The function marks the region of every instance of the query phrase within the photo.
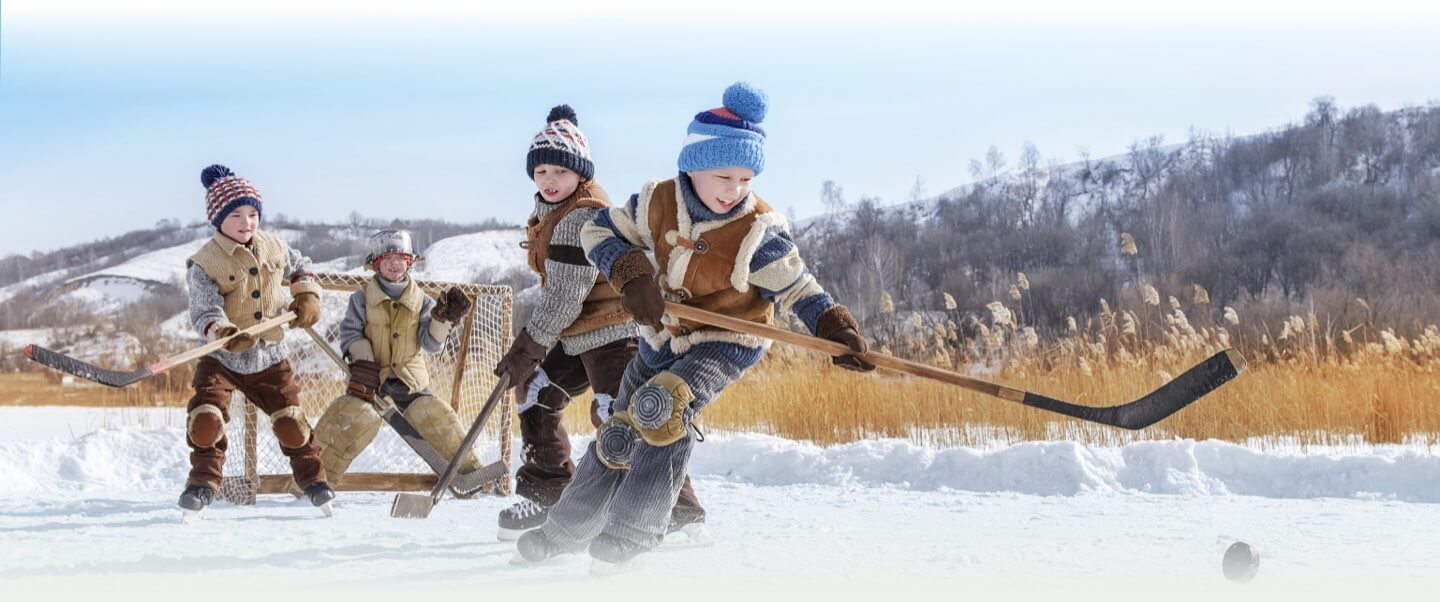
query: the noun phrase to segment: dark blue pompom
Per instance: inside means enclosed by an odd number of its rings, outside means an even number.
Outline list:
[[[226,166],[218,164],[213,164],[203,169],[201,175],[201,181],[203,186],[208,189],[215,181],[223,177],[234,176],[234,172]]]
[[[578,127],[578,118],[574,110],[567,104],[562,104],[551,109],[546,119],[547,123],[563,120],[567,120]]]

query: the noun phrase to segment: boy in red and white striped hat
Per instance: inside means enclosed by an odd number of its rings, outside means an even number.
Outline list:
[[[291,310],[299,316],[288,324],[292,329],[313,326],[320,316],[319,287],[309,270],[310,260],[289,247],[283,239],[259,229],[262,205],[260,192],[254,185],[220,164],[204,168],[200,178],[206,189],[207,218],[218,232],[187,261],[187,288],[190,322],[206,341],[217,340]],[[291,367],[279,348],[285,333],[278,327],[256,334],[234,336],[223,349],[199,359],[193,382],[195,393],[188,405],[187,442],[191,449],[191,470],[179,502],[187,521],[200,517],[220,487],[228,442],[224,431],[231,395],[237,388],[253,404],[268,415],[282,452],[289,459],[295,480],[313,504],[329,514],[329,503],[333,498],[308,421],[299,405],[298,387],[293,384]],[[286,304],[281,286],[288,281],[293,300]]]

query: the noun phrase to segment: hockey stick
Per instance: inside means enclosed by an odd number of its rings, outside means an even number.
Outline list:
[[[174,367],[197,359],[221,349],[234,338],[243,334],[257,334],[283,325],[297,318],[296,312],[288,311],[282,314],[238,331],[231,335],[131,372],[126,372],[102,368],[76,358],[53,351],[37,345],[26,345],[25,356],[31,360],[51,368],[98,383],[117,388],[126,386],[168,370]]]
[[[1095,423],[1133,430],[1143,429],[1175,413],[1234,378],[1246,368],[1246,360],[1237,350],[1224,349],[1143,397],[1120,405],[1099,407],[1083,406],[933,367],[874,352],[863,354],[864,359],[880,367],[958,386],[990,396]],[[666,311],[674,316],[742,333],[763,337],[835,356],[850,354],[849,348],[840,343],[715,313],[671,302],[665,302]]]
[[[430,494],[426,495],[407,493],[397,493],[392,503],[391,516],[399,518],[426,518],[443,496],[445,490],[458,471],[458,467],[464,455],[473,445],[488,418],[492,413],[508,389],[509,381],[508,375],[501,375],[496,386],[467,433],[459,449],[451,460]]]
[[[381,415],[389,425],[426,463],[438,475],[442,474],[448,465],[445,459],[399,411],[393,401],[385,399],[386,403],[378,403]],[[491,482],[501,477],[505,472],[503,459],[470,472],[457,474],[450,488],[456,496],[467,496],[472,495]],[[324,338],[311,328],[305,328],[306,332],[313,340],[335,363],[348,376],[348,366],[338,352],[326,342]]]

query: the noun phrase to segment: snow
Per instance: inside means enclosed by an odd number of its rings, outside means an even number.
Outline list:
[[[183,282],[186,266],[186,260],[200,249],[210,239],[207,237],[182,244],[142,254],[121,264],[69,279],[66,283],[80,283],[108,276],[112,279],[128,279],[154,283],[178,283]]]
[[[718,544],[708,549],[653,553],[639,572],[607,579],[588,578],[584,553],[526,569],[507,565],[514,546],[494,540],[494,517],[512,498],[445,499],[427,520],[390,519],[390,494],[342,492],[332,520],[288,496],[265,496],[252,508],[219,503],[197,525],[179,526],[173,505],[189,465],[182,441],[183,409],[0,408],[0,588],[19,597],[154,599],[156,592],[206,591],[206,597],[253,600],[264,594],[335,599],[505,594],[634,600],[640,587],[681,599],[885,599],[920,597],[944,599],[1370,599],[1434,590],[1439,563],[1440,458],[1427,449],[1395,445],[1348,451],[1259,450],[1223,442],[1177,440],[1094,447],[1063,441],[1022,443],[988,449],[920,447],[898,440],[874,440],[829,447],[752,434],[714,433],[697,448],[690,467]],[[1258,578],[1243,588],[1224,581],[1219,565],[1224,549],[1238,539],[1252,544],[1263,556]]]
[[[510,229],[486,231],[447,238],[436,242],[422,252],[426,260],[416,266],[416,276],[421,279],[451,282],[482,282],[486,279],[499,277],[509,270],[526,267],[526,251],[518,245],[525,240],[524,230]]]
[[[49,342],[54,333],[55,329],[49,328],[29,329],[0,330],[0,347],[7,347],[18,349],[30,344],[36,344],[49,347]]]
[[[62,279],[67,270],[56,270],[37,275],[21,281],[0,288],[0,302],[7,301],[22,291],[28,289],[48,285]]]

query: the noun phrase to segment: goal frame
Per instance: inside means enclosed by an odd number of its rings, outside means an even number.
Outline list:
[[[475,411],[467,412],[461,410],[466,371],[474,360],[471,356],[475,315],[482,310],[480,297],[498,298],[501,314],[497,344],[501,351],[508,349],[513,340],[513,291],[508,285],[474,284],[417,279],[415,282],[425,294],[433,297],[452,287],[457,287],[472,300],[472,307],[458,327],[461,333],[458,353],[450,380],[450,391],[436,391],[459,414],[462,422],[468,429],[484,400],[484,394],[472,404]],[[244,421],[244,433],[239,442],[243,449],[243,472],[239,475],[223,477],[220,497],[238,505],[254,505],[257,495],[287,493],[293,480],[289,473],[263,474],[259,465],[259,444],[257,435],[261,422],[255,405],[246,401],[240,392],[236,391],[231,403],[233,409],[243,406],[240,419]],[[438,482],[438,476],[430,472],[347,472],[336,488],[341,491],[429,491]],[[482,493],[504,496],[513,493],[512,434],[516,393],[513,389],[504,394],[499,411],[499,460],[504,466],[504,476],[481,489]],[[318,273],[315,280],[326,291],[345,293],[361,290],[372,276],[360,274]],[[295,338],[289,345],[316,345],[309,337],[287,333]],[[489,376],[485,385],[486,393],[498,379]],[[311,421],[318,419],[319,413],[306,412]]]

